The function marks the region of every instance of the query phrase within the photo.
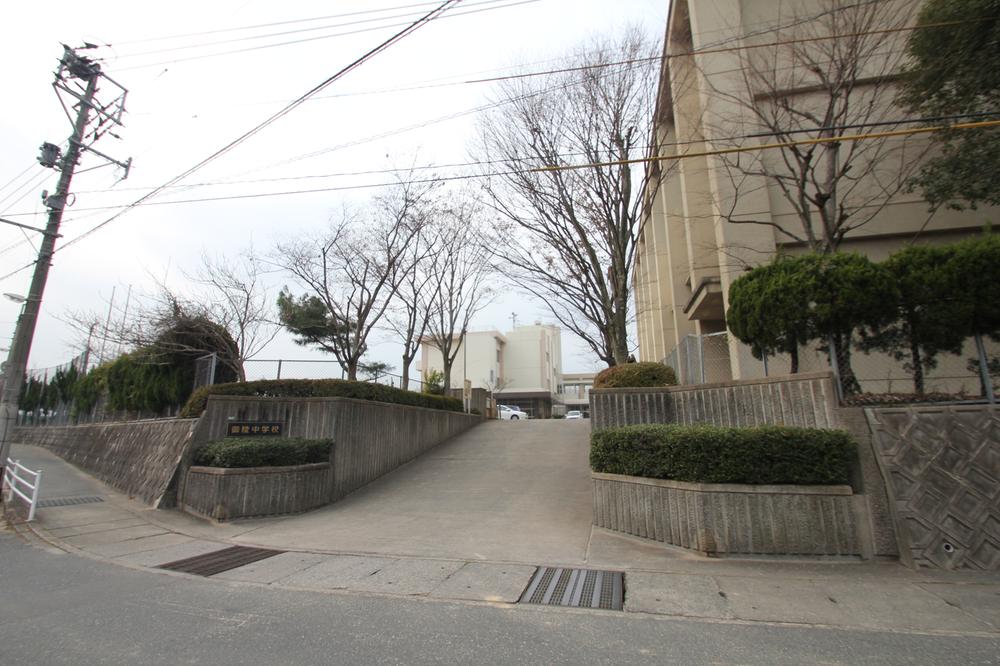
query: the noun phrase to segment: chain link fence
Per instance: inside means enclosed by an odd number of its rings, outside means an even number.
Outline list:
[[[73,422],[73,398],[72,391],[75,381],[74,377],[80,377],[86,374],[86,367],[88,363],[88,354],[83,353],[62,364],[45,368],[28,369],[26,373],[20,401],[24,408],[18,410],[17,425],[35,424],[66,425]]]
[[[674,368],[680,384],[701,384],[733,381],[734,375],[731,360],[734,350],[730,345],[728,333],[726,331],[702,335],[687,335],[662,362]],[[749,371],[751,377],[763,377],[769,374],[765,362],[754,359],[746,345],[737,345],[735,351],[740,357],[740,367],[745,368],[742,378],[749,378],[745,372]]]
[[[346,379],[346,374],[335,359],[248,359],[243,363],[247,381],[271,379]],[[420,377],[420,372],[412,366],[406,387],[401,375],[391,372],[380,372],[363,376],[359,373],[359,380],[420,392],[424,389],[425,384]]]
[[[909,402],[920,400],[949,401],[978,401],[995,399],[1000,378],[1000,342],[987,337],[980,348],[972,338],[966,341],[960,354],[941,353],[923,368],[922,391],[918,391],[911,364],[884,353],[861,351],[857,339],[812,344],[798,347],[797,372],[802,373],[835,370],[834,375],[840,387],[843,402],[850,404]],[[726,332],[688,336],[661,362],[674,368],[681,385],[703,384],[789,375],[794,368],[791,354],[754,358],[748,346],[734,339]]]

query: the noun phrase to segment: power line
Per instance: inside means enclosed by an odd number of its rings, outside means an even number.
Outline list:
[[[114,220],[135,206],[140,204],[160,191],[175,184],[178,180],[191,174],[186,173],[165,185],[155,189],[147,195],[136,202],[130,204],[117,214],[69,243],[65,245],[72,244]],[[765,46],[773,46],[794,43],[800,43],[803,41],[814,41],[841,37],[849,35],[830,35],[828,36],[816,37],[805,40],[786,40],[782,42],[774,42],[762,45],[753,45],[753,47],[758,48]],[[904,28],[900,28],[888,30],[870,31],[867,33],[851,33],[856,35],[869,34],[884,34],[888,32],[909,30],[926,27],[936,27],[946,25],[954,25],[961,22],[953,22],[949,23],[919,26]],[[696,55],[700,53],[704,53],[724,51],[741,50],[745,47],[731,47],[726,49],[700,49],[696,51],[692,51],[685,55]],[[501,78],[522,78],[527,75],[540,75],[545,72],[536,72],[523,75],[515,75]],[[592,69],[596,67],[604,67],[611,66],[608,64],[595,65],[587,66],[576,69]],[[782,26],[774,26],[760,32],[769,32],[784,29]],[[474,80],[474,82],[483,82],[491,80],[496,80],[502,77],[495,77],[492,79],[486,79]],[[737,36],[721,42],[732,41],[741,37]],[[832,10],[821,13],[819,16],[830,13],[837,10]],[[673,54],[667,57],[679,57],[683,54]],[[275,193],[268,196],[277,196],[282,193]],[[801,19],[796,23],[802,23],[806,19]],[[872,3],[869,2],[865,3],[860,3],[856,6]],[[627,61],[621,61],[616,64],[623,64]],[[564,70],[548,70],[554,72]],[[305,100],[296,100],[300,103]],[[646,61],[660,59],[655,58]]]
[[[323,20],[378,13],[420,7],[428,7],[437,4],[436,2],[422,2],[376,9],[356,11],[330,15],[265,23],[261,24],[242,26],[174,35],[117,42],[113,45],[125,45],[177,39],[249,30]]]
[[[451,6],[459,4],[462,0],[445,0],[428,13],[393,35],[311,89],[289,104],[260,123],[193,166],[137,200],[106,220],[86,232],[63,245],[62,250],[72,245],[100,229],[170,186],[195,173],[248,139],[257,134],[298,107],[308,99],[394,44],[441,15]]]
[[[354,141],[286,159],[254,170],[257,171],[315,157],[345,148],[359,145],[372,141],[393,136],[432,125],[494,108],[532,96],[568,87],[576,84],[570,81],[569,85],[565,83],[544,90],[536,91],[524,96],[474,108],[378,134]],[[788,29],[821,17],[825,15],[877,2],[879,0],[868,0],[854,5],[827,10],[813,16],[801,18],[783,25],[773,26],[740,36],[733,36],[703,47],[703,49],[713,48],[719,45],[761,34]],[[546,70],[541,72],[533,72],[528,75],[535,76],[562,70]],[[645,58],[645,62],[659,61],[661,57]],[[316,96],[312,99],[324,99],[332,96]],[[441,84],[444,85],[459,85],[467,82]],[[481,81],[498,80],[494,78],[476,80]],[[591,68],[595,66],[587,66],[582,69]],[[643,62],[640,58],[636,63]]]
[[[438,170],[532,161],[537,158],[519,158],[517,159],[500,159],[421,165],[403,168],[377,169],[343,172],[237,180],[210,181],[179,186],[188,189],[249,184],[276,183],[281,182],[376,175],[396,174],[405,172]],[[731,141],[760,138],[782,134],[797,134],[835,130],[858,129],[916,123],[932,123],[974,118],[982,118],[1000,115],[1000,111],[921,118],[914,118],[850,124],[826,127],[793,129],[780,132],[770,132],[754,133],[713,139],[714,142]],[[695,139],[653,145],[637,146],[635,150],[645,150],[656,148],[676,147],[704,143],[706,139]],[[153,189],[146,187],[82,191],[77,194],[93,194],[120,191],[140,191]],[[95,211],[115,209],[120,206],[108,206],[77,209],[81,211]],[[565,152],[557,155],[561,158],[585,156],[585,152]]]
[[[206,48],[214,46],[251,41],[337,28],[367,23],[380,22],[396,19],[403,19],[421,15],[425,12],[408,12],[406,13],[374,18],[368,18],[345,22],[305,28],[225,39],[208,42],[161,48],[147,51],[118,55],[118,59],[135,58],[151,55],[196,49]],[[479,0],[466,6],[474,7],[505,2],[510,0]],[[393,27],[389,26],[377,26],[373,29]],[[422,3],[426,5],[432,5],[437,3]],[[324,39],[333,35],[324,35]],[[287,22],[282,22],[277,25],[287,24]],[[361,13],[373,13],[370,11]]]
[[[460,181],[499,176],[552,171],[573,170],[682,159],[686,158],[763,150],[791,146],[853,141],[952,130],[1000,126],[1000,119],[973,123],[961,123],[879,133],[830,137],[702,151],[674,155],[590,163],[577,165],[546,166],[479,173],[406,180],[407,184]],[[1000,115],[1000,111],[942,117],[906,119],[771,132],[757,133],[706,140],[702,139],[660,144],[659,148],[677,147],[705,143],[731,141],[797,134],[931,122],[939,122],[951,119]],[[155,201],[132,205],[155,206],[266,198],[296,195],[381,188],[397,184],[392,182],[373,183],[270,192],[260,192],[176,200]],[[530,161],[526,158],[518,160],[496,160],[468,163],[474,165]],[[78,209],[84,211],[112,210],[123,206],[108,206]],[[370,171],[370,173],[393,173],[401,170]],[[73,239],[64,248],[77,240]]]
[[[11,192],[0,201],[0,205],[3,205],[13,197],[20,193],[19,197],[8,204],[8,206],[14,206],[32,193],[33,188],[38,186],[46,179],[52,175],[47,171],[43,171],[33,176]]]
[[[34,167],[38,166],[37,162],[33,161],[22,171],[2,185],[0,185],[0,191],[1,191],[12,185]]]
[[[894,131],[828,137],[719,149],[672,155],[663,155],[641,158],[575,165],[551,165],[531,169],[532,172],[545,172],[575,170],[654,162],[673,161],[695,157],[713,156],[792,147],[803,145],[816,145],[846,142],[854,142],[871,139],[899,137],[943,131],[1000,127],[1000,120],[962,123],[944,126],[936,126]],[[790,132],[780,132],[785,135]]]
[[[353,35],[410,25],[404,22],[385,25],[366,28],[320,36],[231,50],[209,54],[205,54],[170,60],[118,68],[121,71],[125,71],[144,68],[182,63],[197,60],[251,52],[260,50],[293,45],[334,38]],[[452,18],[528,4],[532,4],[541,0],[519,0],[497,7],[488,7],[484,8],[452,13],[442,18]]]

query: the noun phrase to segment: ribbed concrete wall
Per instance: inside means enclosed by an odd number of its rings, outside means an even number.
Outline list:
[[[328,462],[295,466],[228,469],[192,466],[187,472],[184,493],[179,502],[183,510],[221,521],[243,517],[276,515],[303,512],[329,503],[331,484],[331,466]]]
[[[849,486],[755,486],[728,484],[698,484],[609,474],[593,473],[594,522],[597,526],[710,554],[813,555],[870,556],[870,549],[865,540],[866,531],[859,529],[852,493]]]
[[[153,506],[157,506],[168,488],[197,423],[197,419],[168,419],[145,421],[64,426],[21,427],[14,430],[14,442],[46,448],[71,463],[87,471],[106,483]]]
[[[590,394],[592,429],[647,423],[710,423],[718,426],[741,427],[767,424],[827,428],[836,427],[834,411],[837,405],[831,374],[824,372],[713,384],[659,388],[593,389]]]
[[[211,396],[199,431],[199,441],[211,441],[225,436],[227,423],[231,420],[280,421],[284,423],[286,436],[334,440],[330,461],[333,467],[330,500],[335,501],[418,456],[422,453],[482,422],[482,417],[446,411],[343,398],[250,398],[235,396]]]

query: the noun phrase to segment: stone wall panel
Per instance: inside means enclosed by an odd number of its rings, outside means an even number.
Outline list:
[[[107,423],[70,426],[19,427],[13,431],[13,440],[19,443],[42,447],[95,476],[109,485],[152,506],[158,506],[168,489],[197,423],[197,419],[159,419],[144,421]]]
[[[1000,570],[1000,407],[986,405],[937,405],[900,408],[878,408],[865,410],[874,438],[879,465],[887,483],[901,545],[901,555],[910,565],[952,569],[971,569]]]

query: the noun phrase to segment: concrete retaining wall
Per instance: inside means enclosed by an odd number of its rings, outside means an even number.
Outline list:
[[[837,406],[832,376],[827,372],[710,384],[659,388],[592,389],[590,393],[592,429],[647,423],[710,423],[720,426],[753,426],[769,424],[826,428],[836,427],[834,411]]]
[[[899,553],[886,487],[877,463],[870,429],[860,408],[838,408],[832,375],[828,371],[744,381],[653,389],[595,389],[591,391],[592,429],[644,423],[707,423],[723,427],[773,425],[843,429],[851,432],[858,444],[858,465],[851,482],[856,500],[867,508],[869,520],[865,521],[866,541],[872,543],[876,556],[897,557]]]
[[[174,476],[175,470],[192,438],[197,419],[167,419],[145,421],[66,426],[21,427],[13,430],[13,442],[43,447],[95,476],[111,486],[154,506],[159,506]]]
[[[726,484],[700,484],[599,473],[593,473],[594,525],[694,550],[706,554],[827,555],[870,556],[871,552],[859,523],[864,521],[864,512],[859,509],[849,486],[761,486]]]
[[[231,420],[282,421],[285,425],[285,436],[334,440],[330,461],[333,467],[330,501],[335,501],[418,456],[426,451],[482,422],[482,417],[462,413],[344,398],[253,398],[212,395],[202,419],[198,439],[199,443],[225,437],[227,423]]]
[[[243,517],[265,516],[303,512],[329,503],[331,484],[331,465],[326,463],[292,466],[233,469],[193,466],[187,472],[184,492],[179,502],[181,508],[188,512],[221,521]]]

